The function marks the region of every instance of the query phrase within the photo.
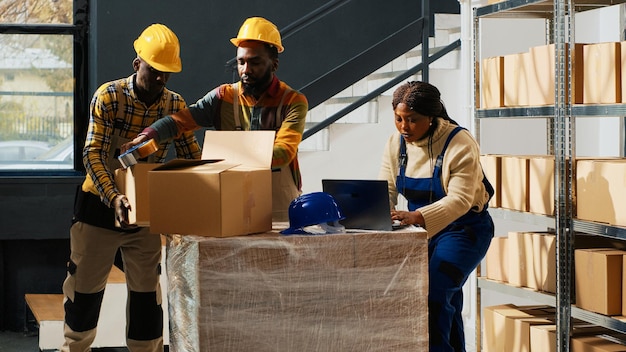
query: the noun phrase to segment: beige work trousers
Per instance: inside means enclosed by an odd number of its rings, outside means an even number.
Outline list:
[[[68,273],[63,285],[65,300],[74,300],[74,293],[78,292],[87,294],[96,293],[104,290],[118,248],[120,248],[125,271],[127,290],[135,292],[156,292],[157,304],[162,304],[161,290],[159,278],[162,246],[160,236],[150,233],[148,228],[141,228],[139,232],[131,233],[115,231],[93,226],[78,221],[71,228],[70,232],[71,260],[76,266],[75,274]],[[78,332],[72,330],[66,323],[64,329],[65,340],[61,352],[89,352],[96,335],[96,329]],[[163,339],[162,334],[159,338],[143,341],[127,338],[127,346],[130,352],[163,352]],[[128,300],[126,304],[127,320],[127,327],[129,323]]]

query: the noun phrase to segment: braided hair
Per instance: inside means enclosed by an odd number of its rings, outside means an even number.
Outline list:
[[[407,105],[412,110],[422,115],[433,117],[440,117],[451,122],[456,125],[459,125],[454,120],[450,118],[442,101],[440,91],[434,86],[426,82],[418,81],[410,81],[396,88],[393,94],[392,101],[392,108],[395,110],[398,104],[403,103]],[[433,125],[437,122],[435,118]]]

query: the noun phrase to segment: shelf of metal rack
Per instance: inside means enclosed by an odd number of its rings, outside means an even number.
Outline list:
[[[555,294],[537,291],[529,288],[519,287],[509,285],[509,284],[480,277],[478,279],[478,287],[484,289],[520,298],[531,300],[540,304],[556,306],[556,298]],[[572,306],[571,317],[575,318],[597,325],[616,331],[621,332],[626,331],[626,322],[612,317],[588,311]]]

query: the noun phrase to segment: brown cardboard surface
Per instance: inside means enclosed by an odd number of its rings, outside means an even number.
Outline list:
[[[525,106],[529,105],[529,94],[527,66],[530,55],[527,51],[523,53],[519,53],[506,55],[503,58],[504,75],[503,73],[504,87],[504,106],[508,107]]]
[[[509,264],[508,259],[508,249],[507,245],[508,241],[508,237],[504,236],[495,236],[492,240],[486,255],[486,277],[489,279],[495,280],[503,282],[508,282],[508,268]]]
[[[626,102],[626,42],[622,41],[621,43],[620,41],[620,57],[621,61],[620,68],[621,84],[622,98],[621,102],[624,103]]]
[[[418,232],[354,233],[345,234],[280,236],[276,231],[260,234],[222,238],[191,236],[174,236],[167,246],[167,266],[170,301],[170,348],[190,352],[213,351],[346,351],[351,350],[428,351],[428,241],[424,230]]]
[[[584,46],[584,104],[596,104],[619,103],[622,101],[621,83],[621,51],[619,42],[607,42],[603,43],[598,43],[588,44]]]
[[[574,254],[575,256],[575,280],[576,304],[579,308],[606,315],[620,315],[622,312],[622,262],[625,251],[608,248],[595,248],[593,249],[576,249]]]
[[[493,187],[494,189],[494,194],[492,198],[489,203],[490,207],[501,207],[501,185],[502,181],[501,174],[501,155],[489,154],[484,154],[480,156],[480,161],[484,171],[485,175]]]
[[[622,316],[626,318],[626,258],[623,258],[622,273]]]
[[[482,95],[481,94],[482,100],[480,106],[482,108],[496,108],[504,106],[504,56],[485,58],[482,62],[482,85],[481,89]]]
[[[534,325],[530,327],[530,333],[531,351],[546,352],[558,352],[556,346],[556,325]],[[601,327],[589,324],[590,323],[572,321],[572,331],[571,336],[574,337],[588,336],[592,335],[601,334],[608,331],[606,328]]]
[[[505,343],[505,347],[504,351],[531,352],[531,340],[530,331],[531,327],[539,325],[550,325],[555,323],[554,316],[534,316],[531,318],[512,319],[512,324],[508,324],[507,326],[510,330],[506,332],[507,336]]]
[[[266,232],[272,229],[271,215],[272,210],[271,164],[274,131],[206,131],[204,140],[202,161],[173,160],[149,172],[151,212],[151,232],[158,233],[224,237]]]
[[[483,351],[489,352],[518,351],[512,348],[517,335],[518,346],[522,343],[522,340],[528,340],[520,335],[515,327],[515,320],[520,319],[525,319],[546,318],[554,315],[554,311],[552,307],[544,306],[525,306],[519,307],[513,304],[505,304],[501,305],[489,306],[483,308],[483,322],[484,326],[483,337]]]
[[[529,212],[553,216],[554,214],[554,156],[542,155],[534,155],[529,158],[528,187]]]
[[[528,84],[529,105],[533,106],[550,105],[555,104],[555,44],[549,44],[541,46],[531,47],[529,51],[530,58],[527,62]],[[583,44],[575,44],[574,49],[573,71],[571,84],[573,100],[577,104],[583,103],[583,91],[584,84],[583,75],[584,67]],[[569,55],[569,48],[566,44],[565,48],[567,57]],[[566,84],[569,83],[566,76]]]
[[[129,213],[129,223],[141,226],[150,226],[150,209],[148,179],[148,172],[161,164],[147,163],[138,163],[126,169],[121,168],[114,171],[115,180],[116,186],[121,193],[125,194],[131,206]]]
[[[554,234],[546,233],[532,233],[533,257],[533,271],[535,278],[535,280],[538,284],[538,289],[545,292],[556,293],[556,237]]]
[[[599,160],[587,159],[576,159],[576,213],[578,219],[607,223],[613,225],[626,226],[626,205],[623,201],[626,197],[626,183],[624,176],[626,173],[626,159],[621,158],[617,159],[609,159]]]
[[[571,338],[570,343],[570,350],[573,352],[626,352],[626,345],[624,344],[618,343],[604,335],[593,335],[591,336],[575,336]]]
[[[504,208],[521,211],[528,211],[528,185],[529,156],[505,155],[501,155],[501,206]]]
[[[511,285],[521,287],[538,288],[538,284],[535,280],[534,271],[532,232],[509,232],[507,244],[508,250],[508,254],[507,258],[508,262],[508,280]]]

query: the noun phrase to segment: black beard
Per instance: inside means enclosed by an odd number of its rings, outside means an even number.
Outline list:
[[[272,70],[268,69],[261,79],[257,80],[252,84],[247,84],[242,82],[242,86],[244,91],[244,94],[253,96],[258,98],[267,88],[271,82],[272,78]]]

